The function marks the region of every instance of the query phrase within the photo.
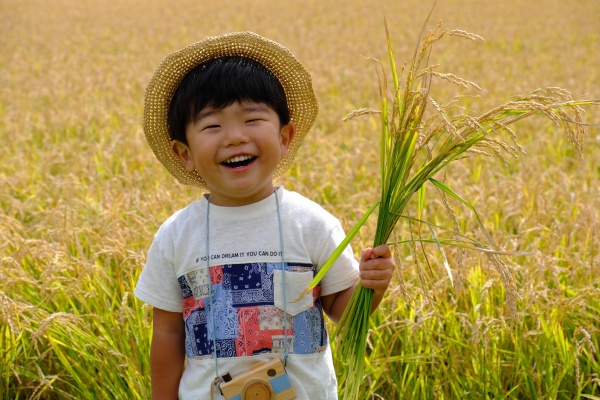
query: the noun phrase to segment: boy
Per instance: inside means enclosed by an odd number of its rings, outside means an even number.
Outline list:
[[[286,391],[290,385],[297,399],[337,399],[337,386],[323,314],[323,310],[335,323],[339,320],[359,278],[364,286],[374,289],[374,310],[379,303],[389,284],[394,268],[390,248],[386,245],[364,251],[358,264],[349,246],[312,294],[295,301],[345,235],[338,221],[321,207],[298,194],[274,187],[273,178],[288,169],[303,138],[313,123],[318,109],[309,73],[285,47],[252,33],[232,33],[203,40],[168,56],[159,67],[147,88],[145,101],[144,130],[155,155],[180,182],[206,189],[208,193],[168,219],[158,231],[148,253],[147,262],[134,292],[137,297],[153,306],[153,334],[151,352],[152,395],[154,399],[185,399],[236,398],[224,389],[229,381],[238,382],[240,395],[270,391],[271,397],[279,388],[269,383],[263,387],[241,375],[260,362],[281,359],[278,376],[283,374]]]

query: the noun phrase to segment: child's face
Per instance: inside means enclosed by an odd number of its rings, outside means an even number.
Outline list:
[[[282,156],[286,155],[288,147],[295,131],[292,124],[281,126],[279,118],[275,111],[263,103],[249,102],[236,102],[222,109],[206,108],[199,113],[198,118],[187,126],[186,131],[187,145],[177,141],[172,142],[173,151],[182,161],[186,169],[190,172],[194,170],[204,179],[211,194],[211,202],[216,205],[229,206],[239,206],[253,203],[268,197],[274,190],[272,179],[275,170]]]

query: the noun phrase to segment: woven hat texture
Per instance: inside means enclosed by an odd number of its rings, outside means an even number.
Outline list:
[[[252,59],[262,64],[275,75],[283,87],[290,112],[291,120],[295,126],[295,134],[288,150],[288,154],[282,158],[274,174],[275,178],[286,171],[290,166],[306,134],[313,124],[318,112],[318,104],[313,91],[311,77],[307,70],[286,47],[251,32],[240,32],[209,37],[168,55],[158,67],[148,85],[145,95],[143,128],[148,142],[157,158],[180,183],[206,189],[206,183],[197,173],[187,171],[171,149],[171,139],[168,126],[168,112],[173,95],[183,78],[198,65],[213,58],[228,56],[239,56]]]

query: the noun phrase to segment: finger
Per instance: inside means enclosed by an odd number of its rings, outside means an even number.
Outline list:
[[[364,270],[360,272],[360,278],[364,280],[379,281],[385,281],[389,280],[392,274],[391,274],[389,270],[385,269],[386,270]]]
[[[361,278],[361,285],[367,288],[377,290],[386,290],[389,286],[389,279],[375,279]]]
[[[392,259],[388,257],[389,258],[379,258],[373,259],[360,263],[360,271],[377,270],[389,270],[390,272],[394,270],[395,266]]]
[[[376,280],[390,281],[393,275],[394,271],[394,267],[392,263],[379,263],[372,265],[363,265],[359,272],[359,276],[361,279]]]
[[[391,257],[391,249],[388,244],[383,244],[373,248],[371,254],[371,258],[386,258]]]
[[[369,248],[365,248],[367,249],[364,249],[361,255],[361,260],[362,262],[366,262],[369,260],[373,258],[372,253],[373,253],[373,249]]]

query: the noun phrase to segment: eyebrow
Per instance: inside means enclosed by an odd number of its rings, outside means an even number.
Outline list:
[[[194,122],[198,122],[203,119],[212,115],[218,112],[220,110],[216,108],[205,108],[204,110],[198,113],[194,119]]]
[[[253,103],[255,102],[248,104],[241,103],[241,107],[243,111],[250,112],[255,112],[253,111],[260,112],[268,112],[269,108],[266,104],[260,103]]]
[[[240,106],[244,112],[268,112],[269,108],[266,104],[253,102],[251,103],[241,103]],[[220,108],[207,107],[197,115],[194,121],[197,122],[203,119],[219,112],[222,109]]]

